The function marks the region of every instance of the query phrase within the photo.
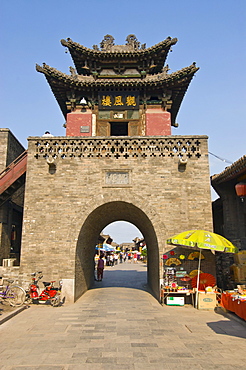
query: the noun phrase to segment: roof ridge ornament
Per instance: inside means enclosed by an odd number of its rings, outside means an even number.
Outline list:
[[[112,47],[112,46],[116,45],[114,43],[114,37],[108,34],[106,35],[105,35],[103,40],[102,40],[100,44],[102,52],[103,51],[110,51]]]
[[[134,34],[131,34],[127,36],[126,40],[126,44],[129,48],[130,49],[135,50],[139,50],[140,48],[140,43],[137,38]],[[142,50],[146,48],[146,44],[142,44],[141,47]]]
[[[70,73],[72,77],[77,79],[78,76],[76,72],[76,69],[70,66],[69,68],[70,72]]]
[[[145,50],[146,48],[146,44],[140,44],[140,43],[137,38],[134,34],[130,34],[126,37],[126,41],[125,45],[115,45],[114,40],[115,40],[112,35],[106,34],[100,44],[101,51],[106,52],[117,52],[122,51],[129,52],[141,50]],[[97,45],[93,45],[93,50],[96,51],[100,51],[99,47]]]
[[[170,70],[168,63],[167,65],[162,68],[162,73],[165,75],[167,75]]]

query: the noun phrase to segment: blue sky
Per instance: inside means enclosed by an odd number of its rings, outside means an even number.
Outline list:
[[[172,73],[195,62],[200,69],[192,81],[182,104],[177,119],[180,128],[172,130],[174,135],[209,135],[209,151],[221,158],[233,162],[245,154],[246,120],[245,106],[246,102],[246,0],[174,0],[170,1],[160,0],[153,2],[145,0],[120,1],[104,0],[79,1],[75,0],[2,0],[0,4],[0,31],[1,45],[0,68],[0,94],[1,127],[10,129],[23,145],[27,147],[27,136],[41,136],[47,129],[57,136],[65,136],[64,118],[54,97],[43,75],[35,71],[35,65],[45,63],[69,75],[69,66],[73,66],[71,58],[60,43],[61,38],[69,38],[87,47],[100,43],[106,34],[111,34],[115,39],[115,44],[124,44],[128,34],[135,34],[141,43],[146,43],[148,48],[169,36],[178,38],[178,42],[172,49],[167,62]],[[210,155],[210,173],[214,174],[220,172],[230,164]]]

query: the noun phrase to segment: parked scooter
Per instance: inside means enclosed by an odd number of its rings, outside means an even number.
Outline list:
[[[28,302],[37,303],[45,303],[50,302],[50,304],[54,307],[56,307],[60,305],[61,299],[61,295],[62,281],[59,282],[59,286],[58,288],[54,287],[54,285],[55,281],[47,282],[43,282],[45,289],[40,293],[38,282],[42,279],[43,275],[42,274],[42,270],[31,274],[32,278],[32,282],[29,286],[29,288],[27,292],[26,293],[26,299]]]

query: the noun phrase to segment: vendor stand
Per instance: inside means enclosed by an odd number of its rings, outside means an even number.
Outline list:
[[[178,247],[192,248],[196,250],[190,255],[198,255],[198,264],[197,269],[189,273],[189,276],[192,277],[192,272],[197,271],[192,280],[192,289],[196,292],[195,301],[195,307],[199,309],[210,308],[210,309],[215,307],[217,303],[217,294],[215,290],[216,284],[216,280],[210,271],[203,273],[201,270],[201,263],[202,259],[205,259],[201,251],[205,252],[209,251],[210,255],[219,252],[236,253],[238,250],[231,242],[222,236],[206,230],[189,230],[173,236],[166,241],[168,245],[173,245]],[[163,259],[168,259],[165,263],[164,278],[164,286],[169,285],[165,278],[167,266],[175,266],[176,268],[182,264],[182,259],[186,259],[186,255],[180,255],[178,259],[175,255],[175,251],[173,250],[163,255]],[[209,267],[208,263],[206,267],[212,268],[212,263]],[[206,294],[210,293],[210,297]],[[183,266],[181,270],[184,270]],[[209,287],[210,292],[207,289]],[[181,275],[182,271],[180,271]]]
[[[184,289],[182,289],[174,291],[164,288],[165,289],[161,289],[161,305],[166,304],[170,306],[182,306],[185,304],[189,304],[191,303],[194,307],[194,294],[195,294],[194,290]],[[191,298],[191,301],[188,299]]]
[[[246,321],[246,290],[241,290],[241,294],[239,289],[234,291],[226,291],[222,293],[221,298],[221,306],[225,309],[234,313],[238,316]]]

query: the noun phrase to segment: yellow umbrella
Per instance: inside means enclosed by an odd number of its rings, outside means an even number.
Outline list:
[[[191,230],[182,232],[166,240],[167,244],[170,244],[178,246],[190,247],[199,248],[200,250],[199,256],[198,271],[197,285],[196,304],[196,308],[197,306],[198,292],[200,272],[201,258],[201,249],[210,249],[211,251],[215,251],[231,253],[237,253],[238,249],[228,240],[222,236],[218,234],[209,231],[203,230]]]
[[[222,236],[218,234],[209,231],[203,230],[190,230],[188,231],[182,232],[168,239],[167,240],[167,244],[179,245],[180,246],[195,247],[203,249],[208,249],[216,251],[233,253],[237,253],[238,249],[228,240]]]

